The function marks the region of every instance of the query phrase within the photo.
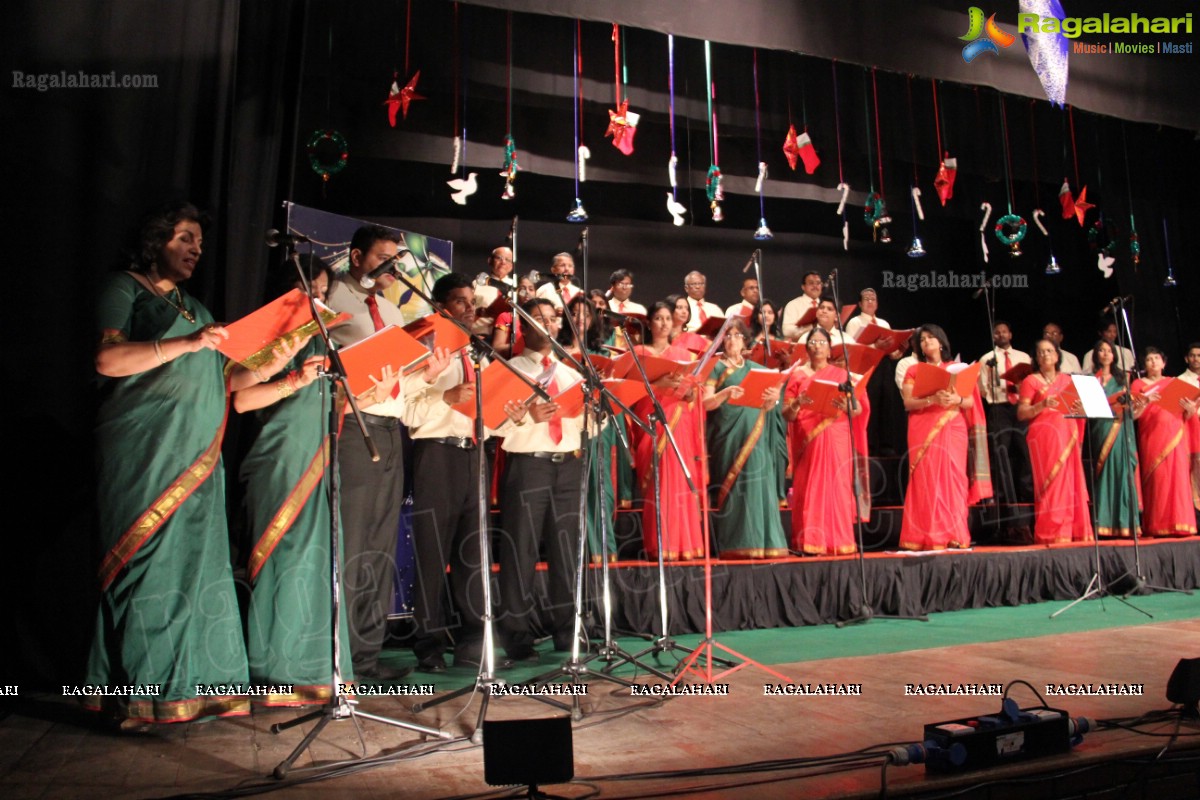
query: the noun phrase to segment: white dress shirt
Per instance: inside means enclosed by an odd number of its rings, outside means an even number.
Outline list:
[[[536,297],[548,300],[555,305],[556,308],[561,309],[565,306],[562,294],[563,290],[557,280],[550,283],[546,283],[536,289]],[[581,294],[583,290],[570,282],[566,288],[568,295],[565,303],[570,303],[575,297]]]
[[[352,314],[352,318],[347,322],[330,329],[330,336],[337,345],[344,346],[358,342],[375,332],[375,326],[366,303],[371,292],[363,288],[347,271],[338,275],[331,281],[325,304],[335,311]],[[366,407],[362,411],[371,415],[401,418],[404,408],[404,388],[401,380],[399,396]],[[377,311],[385,325],[395,324],[402,327],[406,322],[399,308],[380,294],[376,294]]]
[[[1000,378],[1006,372],[1005,364],[1005,354],[1009,356],[1010,366],[1014,367],[1019,364],[1032,364],[1031,358],[1028,354],[1010,347],[1007,351],[995,346],[991,351],[979,357],[981,364],[978,380],[978,384],[982,398],[987,403],[1000,403],[1007,402],[1007,382]],[[996,365],[994,369],[988,363],[992,357],[996,357]],[[1019,393],[1020,381],[1016,381],[1014,391]]]
[[[873,324],[882,328],[891,329],[890,324],[884,319],[861,313],[847,321],[845,328],[846,332],[852,336],[857,340],[858,336],[868,324]]]
[[[572,452],[581,449],[581,433],[583,426],[583,412],[575,416],[561,419],[562,433],[561,441],[556,443],[550,435],[550,421],[535,423],[528,413],[521,424],[515,424],[508,420],[503,427],[503,449],[510,453],[549,452]],[[550,353],[548,357],[554,367],[551,384],[546,387],[551,397],[565,390],[583,378],[580,374]],[[548,356],[527,349],[508,361],[512,366],[532,378],[540,377],[546,370],[542,360]]]
[[[702,307],[706,319],[714,317],[722,318],[725,316],[720,307],[713,303],[703,300],[699,301],[687,296],[687,300],[691,315],[688,323],[684,327],[684,331],[689,332],[693,332],[699,329],[701,325],[700,311]]]
[[[812,298],[807,295],[802,295],[788,302],[784,307],[782,318],[782,333],[784,338],[794,340],[811,329],[813,324],[798,326],[798,321],[807,314],[810,308],[816,308],[819,304],[819,298]]]

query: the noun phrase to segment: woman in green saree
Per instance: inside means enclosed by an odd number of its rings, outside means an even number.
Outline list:
[[[254,371],[235,366],[226,375],[225,360],[214,348],[229,335],[197,300],[184,293],[179,284],[191,276],[201,253],[203,215],[191,204],[174,203],[153,214],[142,227],[139,252],[130,271],[107,275],[99,290],[97,320],[100,336],[95,368],[102,377],[96,427],[99,486],[97,513],[103,556],[99,574],[102,596],[84,683],[109,692],[85,698],[85,708],[105,712],[125,726],[148,722],[181,722],[201,717],[246,714],[249,704],[237,685],[248,682],[246,657],[229,556],[221,449],[229,389],[237,390],[263,380],[283,366],[282,355]]]
[[[1125,370],[1112,369],[1115,357],[1113,346],[1105,340],[1099,340],[1092,351],[1092,363],[1114,413],[1114,419],[1088,419],[1089,446],[1094,462],[1094,503],[1096,519],[1096,535],[1103,537],[1132,538],[1135,528],[1140,533],[1138,510],[1141,506],[1136,440],[1126,428],[1130,420],[1122,401],[1128,383]]]
[[[779,511],[780,502],[786,496],[785,477],[787,458],[786,425],[778,407],[779,387],[764,392],[762,406],[754,409],[727,403],[743,394],[741,383],[756,365],[744,358],[751,329],[740,319],[729,324],[724,343],[724,353],[710,375],[704,391],[704,406],[707,413],[707,443],[712,481],[712,520],[719,558],[730,559],[783,557],[789,553]]]

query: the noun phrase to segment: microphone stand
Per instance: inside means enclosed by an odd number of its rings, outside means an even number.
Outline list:
[[[1049,618],[1053,619],[1085,600],[1095,597],[1100,598],[1102,610],[1104,596],[1110,596],[1131,608],[1152,618],[1151,614],[1131,603],[1124,597],[1115,596],[1109,591],[1104,579],[1101,562],[1098,531],[1098,511],[1095,501],[1095,484],[1096,472],[1094,468],[1088,470],[1089,492],[1093,500],[1091,504],[1091,519],[1093,528],[1094,572],[1082,594],[1066,606],[1051,614]],[[1086,435],[1089,453],[1089,462],[1093,462],[1095,455],[1089,430]],[[1091,426],[1092,420],[1085,414],[1081,414],[1086,426]],[[1064,415],[1069,419],[1081,417],[1074,415]],[[1135,514],[1134,533],[1138,526]],[[1114,424],[1121,425],[1124,420],[1118,420]],[[1132,412],[1130,407],[1130,419],[1132,419]],[[1122,429],[1121,436],[1125,435]]]
[[[877,614],[870,599],[869,585],[866,577],[861,495],[862,487],[857,466],[858,458],[854,420],[849,411],[857,405],[849,364],[849,353],[845,346],[846,336],[842,322],[841,308],[837,284],[837,269],[830,273],[828,282],[832,291],[835,309],[835,320],[843,345],[843,355],[846,360],[846,381],[839,387],[846,399],[846,413],[849,430],[849,462],[851,466],[851,488],[853,497],[861,603],[858,607],[851,606],[852,618],[834,623],[838,629],[852,624],[866,623],[873,619],[893,619],[928,622],[928,617],[922,614],[915,616]]]
[[[331,677],[329,700],[317,709],[285,722],[273,724],[269,729],[276,734],[315,719],[319,720],[297,746],[272,772],[276,780],[285,778],[294,763],[330,722],[350,719],[358,733],[363,759],[367,756],[358,717],[444,739],[451,739],[450,735],[439,730],[368,713],[356,709],[357,703],[342,693],[341,644],[341,566],[339,438],[336,434],[339,417],[336,387],[341,386],[349,403],[373,461],[379,461],[379,454],[370,437],[355,399],[347,383],[346,373],[339,354],[332,344],[328,330],[321,317],[308,280],[300,263],[298,253],[289,245],[289,259],[295,265],[300,282],[308,299],[310,310],[331,363],[331,369],[321,373],[321,378],[331,383],[328,423],[329,452],[328,475],[330,549]]]
[[[613,400],[628,412],[633,413],[604,387],[594,366],[584,355],[581,362],[575,358],[522,308],[514,305],[514,311],[530,326],[546,337],[557,356],[584,376],[584,402],[581,450],[582,454],[577,551],[574,590],[574,623],[571,655],[557,668],[527,680],[521,685],[542,686],[557,678],[564,678],[576,686],[584,676],[591,675],[627,687],[635,685],[630,681],[604,672],[591,672],[585,664],[602,656],[598,651],[580,659],[580,643],[583,633],[583,584],[586,567],[587,531],[587,490],[592,460],[592,450],[599,439],[589,436],[589,419],[593,409],[591,399],[598,391],[605,402]],[[583,715],[578,694],[572,694],[570,704],[533,694],[533,699],[570,712],[573,720],[579,721]],[[607,528],[601,527],[602,543],[601,552],[603,568],[607,574]],[[565,316],[576,341],[583,342],[569,312]],[[604,587],[606,622],[610,614],[607,582]]]
[[[1112,307],[1118,320],[1117,329],[1118,337],[1116,359],[1119,368],[1126,371],[1126,406],[1132,410],[1132,381],[1124,363],[1124,348],[1127,344],[1131,353],[1136,352],[1133,348],[1133,337],[1125,304],[1128,299],[1119,295],[1113,302]],[[1134,558],[1134,570],[1132,578],[1132,585],[1122,597],[1124,599],[1145,589],[1161,592],[1176,592],[1191,595],[1192,591],[1148,583],[1145,577],[1140,556],[1140,524],[1133,527]],[[1135,471],[1129,470],[1130,489],[1128,500],[1133,513],[1131,518],[1138,519],[1136,504],[1137,492]],[[1130,452],[1136,452],[1136,436],[1134,432],[1136,425],[1131,413],[1131,425],[1127,426],[1127,445],[1132,448]],[[1118,579],[1130,574],[1128,568]],[[1147,616],[1153,616],[1144,610]]]
[[[988,325],[988,340],[991,344],[990,363],[985,364],[991,376],[989,382],[992,396],[996,395],[997,391],[1003,392],[1007,404],[1007,391],[1000,377],[997,349],[994,339],[995,320],[994,303],[995,286],[982,270],[980,273],[985,276],[982,287],[978,290],[984,298]],[[1007,471],[998,469],[999,474],[993,475],[993,481],[1005,482],[1002,494],[1010,507],[1017,504],[1018,498],[1017,483],[1018,477],[1013,471],[1012,458],[1006,446],[1003,457],[1008,467]],[[994,497],[992,503],[995,511],[994,518],[990,524],[994,525],[993,536],[998,538],[1004,519],[1001,512],[999,500]],[[997,416],[987,420],[990,405],[981,394],[981,402],[985,402],[985,420],[990,433]],[[993,447],[989,435],[989,448]],[[989,451],[989,464],[991,460]]]
[[[751,260],[743,270],[743,274],[752,265],[754,269],[756,281],[758,285],[759,296],[758,309],[760,327],[763,333],[765,358],[769,364],[771,355],[771,342],[772,336],[766,322],[764,303],[765,294],[763,284],[761,260],[762,260],[762,251],[760,247],[752,253]]]
[[[393,275],[445,319],[467,334],[471,342],[470,352],[475,386],[475,410],[474,431],[478,464],[476,476],[476,488],[478,501],[479,551],[484,608],[483,617],[483,645],[479,671],[473,684],[444,694],[430,701],[416,703],[411,706],[412,713],[419,713],[468,693],[479,692],[482,697],[476,727],[469,737],[472,743],[481,744],[483,735],[483,724],[494,685],[503,686],[506,681],[495,676],[495,644],[493,607],[491,593],[491,561],[488,532],[487,458],[484,451],[485,433],[483,418],[483,394],[481,362],[485,357],[499,362],[543,400],[550,399],[544,388],[510,365],[482,337],[472,334],[469,328],[437,305],[402,272],[394,271]]]
[[[653,640],[651,646],[635,654],[630,658],[624,657],[610,663],[603,671],[609,673],[622,664],[632,662],[663,679],[668,681],[672,678],[659,669],[647,668],[639,661],[644,655],[653,654],[656,658],[661,652],[683,651],[691,655],[694,651],[675,642],[669,634],[669,615],[667,597],[663,543],[661,479],[657,449],[659,427],[679,464],[692,493],[697,492],[695,483],[666,420],[665,412],[649,379],[635,345],[629,351],[647,392],[653,408],[642,428],[651,436],[651,447],[650,460],[652,469],[654,489],[657,553],[658,587],[661,631],[659,636]],[[645,339],[644,326],[641,337]]]

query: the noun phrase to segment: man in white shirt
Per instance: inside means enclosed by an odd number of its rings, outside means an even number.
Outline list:
[[[1056,322],[1048,322],[1043,326],[1042,337],[1058,346],[1062,359],[1058,371],[1069,374],[1083,374],[1083,369],[1077,357],[1062,348],[1063,333],[1061,327]]]
[[[545,547],[548,570],[547,586],[548,606],[541,609],[543,620],[553,637],[556,650],[570,650],[574,629],[574,579],[578,556],[580,482],[582,475],[582,412],[567,418],[557,416],[561,406],[553,400],[547,402],[511,403],[504,408],[510,419],[503,427],[507,469],[504,480],[501,531],[497,559],[500,569],[501,621],[507,653],[515,661],[536,661],[532,623],[539,547]],[[509,363],[530,377],[542,382],[552,399],[581,380],[579,373],[557,359],[547,336],[526,324],[524,351]],[[522,307],[551,336],[557,336],[559,323],[552,303],[539,297]]]
[[[1200,342],[1194,342],[1189,345],[1185,356],[1185,360],[1187,364],[1187,369],[1178,377],[1194,386],[1200,387]]]
[[[455,667],[476,667],[480,662],[483,640],[481,620],[485,611],[479,562],[479,499],[476,479],[480,460],[473,417],[452,408],[455,404],[474,401],[476,388],[472,362],[465,348],[451,357],[449,366],[432,384],[419,375],[410,375],[404,382],[407,401],[403,417],[414,443],[412,527],[416,572],[414,624],[417,630],[413,648],[421,672],[438,673],[446,671],[445,652],[453,639]],[[431,292],[434,303],[469,329],[474,321],[474,287],[468,276],[451,272],[438,279]],[[450,607],[451,598],[459,607]]]
[[[759,302],[760,298],[758,279],[746,276],[743,280],[740,292],[741,302],[730,306],[724,311],[724,316],[728,317],[738,315],[748,318],[754,311]]]
[[[582,289],[573,283],[575,265],[571,253],[561,252],[554,256],[550,269],[553,279],[538,287],[536,296],[551,301],[559,313],[576,296],[582,293]]]
[[[693,332],[697,330],[711,317],[724,318],[724,313],[719,306],[704,299],[706,291],[706,277],[698,271],[691,271],[685,277],[685,290],[690,312],[689,322],[684,327],[684,331]]]
[[[344,595],[354,673],[357,678],[386,680],[399,678],[404,673],[379,665],[378,658],[386,633],[387,616],[391,608],[395,551],[403,500],[403,459],[400,422],[405,406],[399,371],[384,370],[374,389],[360,397],[363,415],[381,459],[373,462],[354,419],[347,420],[339,437]],[[381,226],[367,225],[356,230],[349,248],[349,271],[339,275],[332,281],[325,303],[336,311],[350,313],[351,320],[330,330],[337,345],[352,344],[391,324],[404,325],[401,310],[381,295],[397,279],[386,273],[377,277],[371,289],[363,288],[360,279],[396,256],[400,235]],[[433,381],[448,364],[445,353],[432,355],[423,376]]]
[[[517,286],[517,277],[514,273],[513,253],[509,247],[497,247],[490,253],[487,263],[488,271],[477,276],[473,287],[476,316],[472,332],[487,337],[492,334],[494,323],[494,317],[485,313],[499,297],[501,293],[510,295]]]
[[[630,299],[634,285],[633,280],[633,274],[629,269],[622,268],[613,272],[610,277],[610,285],[608,305],[610,310],[625,314],[638,314],[646,316],[647,312],[646,307]]]
[[[785,338],[792,341],[799,341],[801,335],[810,331],[814,324],[799,325],[799,321],[812,309],[816,308],[820,300],[823,282],[819,273],[815,271],[807,271],[803,278],[802,288],[803,294],[784,305],[782,321],[782,333]]]
[[[1012,347],[1012,333],[1008,323],[998,319],[993,326],[993,349],[979,358],[981,365],[978,384],[985,406],[990,445],[989,451],[996,499],[998,503],[1032,502],[1032,475],[1025,438],[1026,424],[1018,421],[1016,412],[1019,399],[1019,383],[1004,380],[1002,376],[1015,365],[1032,363],[1029,355]]]
[[[1109,343],[1114,348],[1114,368],[1123,368],[1128,374],[1137,370],[1137,363],[1135,356],[1129,348],[1117,346],[1117,323],[1107,320],[1098,331],[1099,338]],[[1082,361],[1082,371],[1086,374],[1093,374],[1095,370],[1092,357],[1092,352],[1089,348]]]

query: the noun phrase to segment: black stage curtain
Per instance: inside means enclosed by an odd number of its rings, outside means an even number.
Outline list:
[[[8,527],[12,558],[4,604],[16,642],[3,666],[5,683],[77,682],[92,634],[96,555],[90,510],[96,483],[90,434],[94,394],[92,300],[99,277],[122,264],[120,257],[142,213],[167,200],[187,197],[213,214],[215,223],[206,234],[202,266],[189,287],[221,320],[249,309],[262,291],[265,263],[260,237],[273,216],[280,149],[288,144],[286,102],[293,97],[301,8],[294,4],[239,3],[235,0],[195,0],[188,3],[110,0],[83,4],[58,0],[23,1],[6,10],[4,73],[63,75],[80,73],[149,76],[153,88],[33,89],[6,86],[0,110],[8,136],[2,174],[11,200],[4,206],[15,292],[9,292],[10,325],[17,333],[17,347],[9,347],[10,366],[21,376],[11,418],[10,496],[17,498]]]

